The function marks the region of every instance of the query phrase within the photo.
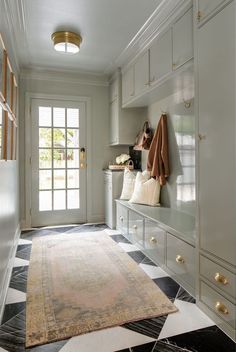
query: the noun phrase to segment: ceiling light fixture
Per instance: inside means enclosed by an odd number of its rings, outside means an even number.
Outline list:
[[[72,32],[66,31],[60,31],[52,34],[51,38],[53,41],[54,45],[54,49],[59,52],[67,53],[72,54],[78,53],[80,49],[80,45],[82,41],[82,37],[78,34]]]

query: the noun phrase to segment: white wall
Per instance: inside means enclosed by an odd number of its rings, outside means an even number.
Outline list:
[[[104,221],[104,192],[103,169],[108,165],[109,161],[114,160],[115,156],[119,154],[123,151],[127,151],[127,147],[108,147],[109,139],[109,114],[108,91],[108,87],[103,77],[83,76],[83,82],[80,77],[76,83],[76,79],[68,75],[58,76],[54,74],[38,73],[35,75],[23,74],[21,81],[20,110],[22,118],[20,126],[20,187],[21,191],[20,195],[21,203],[21,220],[24,225],[25,213],[25,155],[24,136],[25,96],[25,92],[69,96],[85,96],[91,98],[91,129],[89,132],[91,148],[90,153],[92,158],[91,177],[87,181],[88,193],[87,206],[88,204],[87,222],[99,222]]]
[[[14,254],[15,245],[17,241],[19,233],[19,211],[18,182],[19,178],[18,165],[18,161],[5,161],[1,160],[0,163],[0,321],[8,283],[12,266],[12,258]],[[4,6],[1,3],[0,16],[0,31],[6,46],[15,73],[17,73],[16,63],[14,59],[13,50],[14,43],[11,42],[10,30],[6,21],[6,15]]]
[[[193,97],[190,101],[192,105],[188,108],[185,107],[183,100],[185,94],[184,90],[160,100],[148,106],[148,119],[150,122],[152,128],[156,129],[162,110],[168,114],[168,141],[169,147],[170,169],[171,173],[166,185],[162,187],[161,194],[161,204],[190,214],[195,216],[195,194],[196,190],[195,177],[195,119],[194,114]],[[144,151],[142,154],[142,168],[146,169],[146,164],[148,152]]]

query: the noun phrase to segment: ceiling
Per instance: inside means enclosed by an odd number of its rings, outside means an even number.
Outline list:
[[[116,59],[126,47],[161,2],[161,0],[68,0],[64,1],[60,0],[22,0],[18,2],[12,1],[13,6],[18,6],[16,13],[21,14],[18,19],[14,27],[18,45],[17,49],[20,61],[21,67],[26,68],[38,68],[58,70],[81,71],[96,73],[101,73],[108,72],[110,68],[114,68],[114,63]],[[83,40],[79,54],[73,55],[68,55],[56,52],[53,48],[53,44],[50,38],[52,33],[59,30],[68,30],[78,32],[82,35]],[[19,2],[21,5],[19,9]]]

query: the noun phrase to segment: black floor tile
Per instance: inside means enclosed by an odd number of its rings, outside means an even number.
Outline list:
[[[128,255],[139,264],[147,257],[140,251],[135,251],[133,252],[127,252]]]
[[[128,329],[136,332],[150,337],[156,339],[158,338],[165,322],[167,317],[167,315],[159,317],[156,318],[146,319],[138,321],[125,324],[122,326]]]
[[[178,292],[176,296],[176,300],[177,299],[187,302],[192,303],[196,303],[196,300],[186,291],[181,287],[180,287]]]
[[[29,266],[20,266],[22,267],[17,267],[13,268],[10,283],[10,287],[15,289],[26,293],[27,285],[28,267]]]
[[[30,260],[30,256],[31,250],[32,245],[31,244],[28,244],[24,245],[19,245],[17,248],[16,257],[27,260]]]
[[[129,350],[132,352],[152,352],[156,342],[153,342],[145,344],[139,346],[133,347]]]
[[[115,242],[120,243],[120,242],[122,243],[126,243],[130,244],[132,243],[121,234],[117,234],[119,235],[112,235],[110,236]]]
[[[159,266],[156,264],[151,260],[147,257],[145,255],[145,257],[142,261],[141,263],[144,264],[155,266]]]
[[[202,329],[171,337],[167,339],[161,340],[164,343],[169,343],[173,345],[178,347],[177,351],[182,351],[207,352],[236,352],[236,344],[220,330],[215,326],[206,328]],[[155,349],[155,351],[163,351],[160,349]]]
[[[23,311],[9,320],[4,324],[0,326],[0,347],[10,352],[24,352],[25,350],[25,310],[23,310]]]
[[[7,322],[8,320],[12,319],[12,318],[20,313],[25,310],[26,306],[26,302],[19,302],[21,303],[17,303],[9,304],[5,305],[4,313],[3,316],[2,321],[1,323],[3,324]]]
[[[30,348],[28,348],[24,351],[29,352],[59,352],[62,348],[67,342],[69,340],[61,340],[63,341],[58,341],[56,342],[43,345]],[[78,347],[78,352],[79,352],[79,348]]]
[[[198,352],[194,350],[190,350],[176,346],[175,344],[171,344],[170,342],[166,341],[165,342],[161,340],[159,342],[158,340],[152,352]],[[207,351],[207,350],[203,352],[212,352],[211,350]]]
[[[165,277],[161,278],[153,279],[153,280],[158,286],[170,299],[174,299],[179,291],[180,285],[175,282],[172,278],[168,277]]]

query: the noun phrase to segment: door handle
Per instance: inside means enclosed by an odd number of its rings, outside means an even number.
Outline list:
[[[86,152],[84,147],[83,147],[81,148],[80,149],[80,168],[82,169],[86,168]]]

